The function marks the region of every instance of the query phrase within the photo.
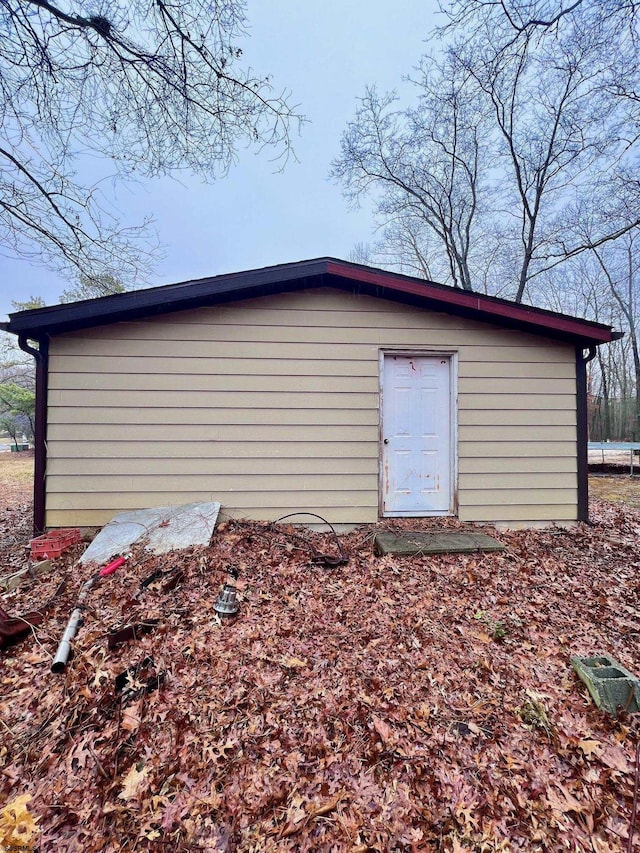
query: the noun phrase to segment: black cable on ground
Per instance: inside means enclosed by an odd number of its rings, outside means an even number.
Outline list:
[[[304,511],[302,512],[295,512],[283,515],[272,523],[277,524],[285,520],[298,516],[309,516],[317,519],[330,528],[334,538],[340,557],[332,555],[314,553],[313,561],[324,565],[328,567],[335,567],[348,563],[348,558],[344,552],[336,530],[330,522],[318,514]]]

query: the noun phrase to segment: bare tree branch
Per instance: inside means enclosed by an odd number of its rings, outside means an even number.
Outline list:
[[[245,62],[240,44],[245,35],[244,0],[183,0],[135,0],[71,9],[50,0],[0,0],[0,117],[3,139],[0,150],[0,251],[91,274],[114,274],[127,282],[145,274],[154,255],[154,238],[148,221],[137,227],[123,227],[100,184],[101,179],[140,180],[186,169],[212,180],[225,174],[234,163],[240,146],[270,147],[283,165],[291,151],[291,123],[301,121],[286,92],[276,95],[268,77],[256,76]],[[87,150],[100,159],[102,173],[97,180],[83,180],[77,175],[79,156]]]
[[[640,217],[640,187],[634,173],[640,136],[640,104],[634,87],[640,77],[640,47],[627,17],[637,15],[632,0],[455,0],[447,5],[448,25],[436,33],[446,38],[439,63],[426,57],[422,64],[432,72],[415,81],[420,93],[416,108],[402,110],[370,90],[343,137],[341,157],[334,164],[333,175],[342,181],[346,196],[356,202],[368,193],[374,198],[378,219],[396,250],[403,246],[415,265],[426,252],[429,269],[442,271],[444,280],[456,287],[487,289],[521,301],[529,297],[530,283],[560,264],[598,246],[614,242],[636,226]],[[597,225],[586,242],[577,230],[578,217],[590,204],[599,212]],[[410,236],[425,242],[419,249]]]
[[[333,162],[332,175],[343,183],[347,195],[354,203],[369,192],[377,196],[377,212],[389,235],[396,228],[406,229],[406,236],[414,235],[424,228],[438,239],[447,259],[446,279],[455,287],[472,290],[469,255],[472,250],[473,229],[478,207],[478,187],[482,180],[484,166],[481,160],[482,122],[476,92],[458,76],[461,70],[452,55],[443,64],[447,74],[425,59],[422,66],[422,76],[418,83],[420,98],[418,108],[394,111],[395,95],[380,96],[372,87],[362,100],[356,117],[343,136],[341,157]],[[419,269],[424,269],[424,260],[419,253],[413,257]],[[408,247],[416,244],[412,238],[403,242]]]

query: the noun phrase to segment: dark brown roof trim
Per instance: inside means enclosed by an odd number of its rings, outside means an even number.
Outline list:
[[[447,287],[432,282],[364,267],[354,269],[354,265],[348,264],[350,280],[357,280],[386,290],[398,291],[404,294],[411,294],[429,302],[432,309],[440,305],[440,310],[484,318],[490,322],[506,321],[505,324],[523,328],[527,325],[540,333],[572,339],[590,340],[600,343],[609,342],[618,335],[609,326],[530,306],[478,293]],[[345,275],[342,261],[329,261],[328,271],[340,275]]]
[[[587,346],[612,341],[617,335],[609,326],[481,294],[458,290],[428,281],[331,258],[320,258],[190,281],[89,300],[10,314],[9,322],[3,325],[7,331],[37,339],[44,334],[53,335],[78,329],[153,316],[181,310],[270,294],[326,286],[365,293],[430,309],[466,316]]]
[[[53,334],[84,328],[146,317],[274,293],[320,286],[326,267],[324,260],[293,263],[194,280],[97,298],[10,314],[6,330],[17,334],[24,333],[36,339],[41,331]]]

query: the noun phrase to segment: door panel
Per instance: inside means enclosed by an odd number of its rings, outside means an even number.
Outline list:
[[[382,487],[383,513],[388,516],[446,514],[452,510],[452,479],[451,358],[443,356],[409,356],[385,354],[383,367],[382,456]]]

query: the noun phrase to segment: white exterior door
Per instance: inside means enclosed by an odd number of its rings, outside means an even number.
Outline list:
[[[453,453],[451,357],[445,356],[419,356],[395,355],[386,353],[383,360],[382,395],[382,512],[388,516],[412,516],[448,514],[453,511]]]

